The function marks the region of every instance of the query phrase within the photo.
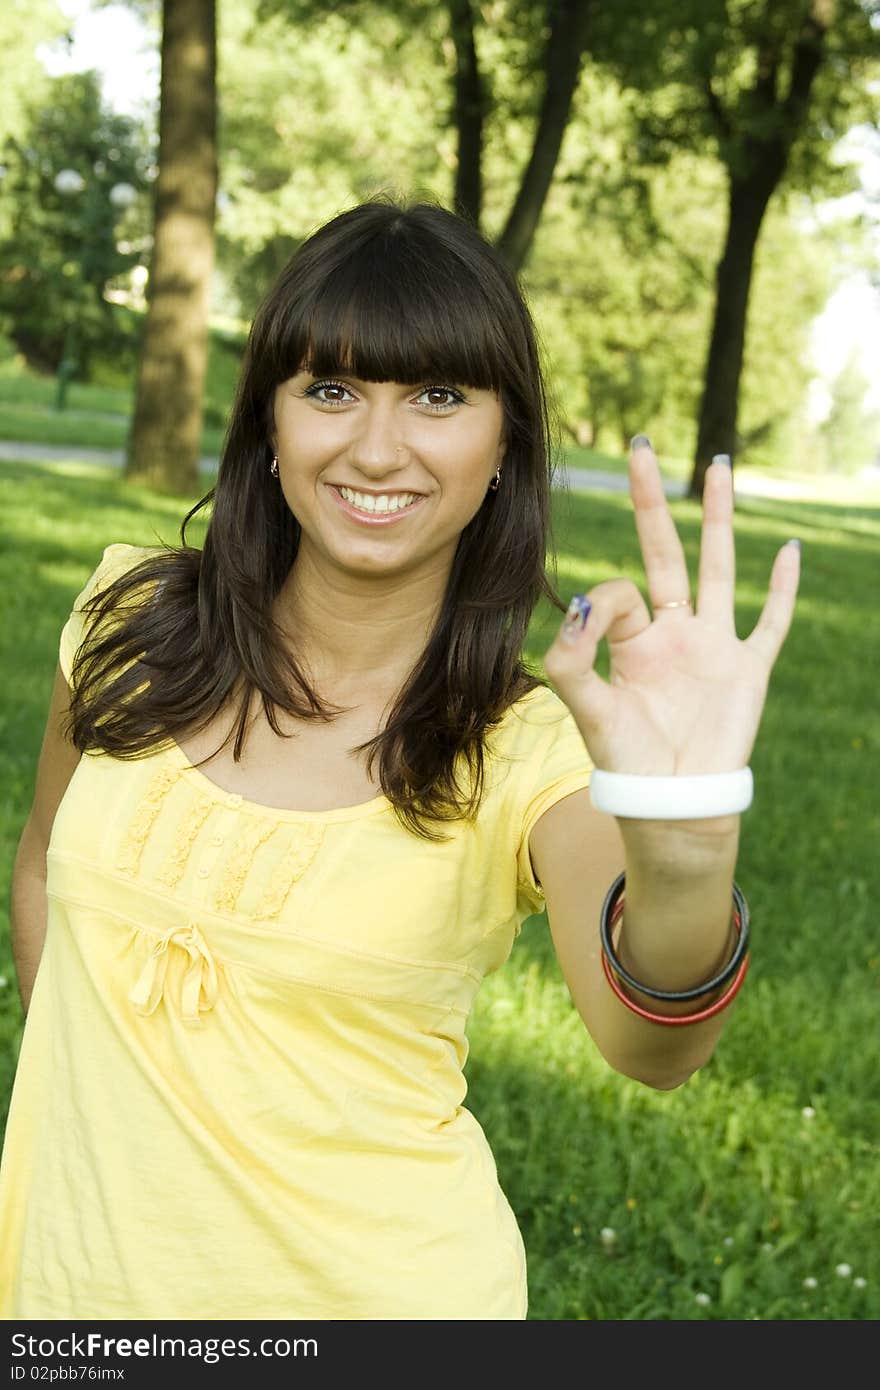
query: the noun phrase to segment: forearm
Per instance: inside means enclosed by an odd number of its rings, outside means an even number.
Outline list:
[[[23,1011],[27,1013],[46,935],[47,911],[45,853],[28,835],[26,830],[20,841],[13,871],[10,904],[12,950]]]
[[[687,990],[712,977],[730,956],[733,943],[733,883],[739,843],[739,817],[726,817],[723,830],[716,833],[672,828],[670,821],[648,827],[644,822],[620,822],[625,850],[626,875],[624,912],[618,951],[621,962],[631,974],[651,987],[672,991]]]
[[[653,988],[672,991],[693,989],[714,976],[731,957],[735,938],[733,923],[733,884],[738,847],[739,817],[729,817],[715,829],[673,827],[671,823],[621,822],[626,868],[624,911],[616,938],[618,958],[630,975]],[[615,1032],[622,1049],[633,1057],[633,1069],[645,1083],[665,1087],[679,1084],[709,1058],[729,1016],[727,1009],[701,1023],[668,1026],[643,1020],[615,998]],[[625,986],[625,992],[638,1004],[659,1015],[673,1016],[699,1011],[715,1001],[718,991],[681,1005],[661,1001]]]

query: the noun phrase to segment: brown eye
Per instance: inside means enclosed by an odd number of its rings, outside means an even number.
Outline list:
[[[342,397],[341,393],[348,393],[348,389],[341,382],[331,381],[320,381],[313,384],[305,391],[305,395],[323,404],[333,406],[347,403]],[[329,396],[322,394],[326,392],[337,393]]]
[[[440,412],[447,412],[464,401],[463,395],[453,388],[432,386],[424,389],[419,398],[420,400],[425,397],[434,398],[423,401],[429,409]],[[437,401],[436,397],[445,398]]]

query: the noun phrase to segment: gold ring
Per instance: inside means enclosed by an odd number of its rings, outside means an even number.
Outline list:
[[[684,600],[651,605],[655,610],[660,609],[671,609],[691,606],[691,601],[689,598]]]

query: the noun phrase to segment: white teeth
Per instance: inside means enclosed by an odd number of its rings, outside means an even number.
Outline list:
[[[362,510],[373,512],[388,512],[398,510],[411,504],[419,494],[398,494],[392,495],[382,494],[378,496],[366,495],[341,486],[338,490],[345,500]]]

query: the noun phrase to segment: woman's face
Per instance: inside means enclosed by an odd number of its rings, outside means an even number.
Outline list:
[[[280,484],[288,506],[302,527],[301,545],[310,545],[333,564],[365,576],[389,575],[442,565],[448,574],[461,532],[481,506],[503,456],[503,411],[497,393],[444,382],[413,383],[361,381],[347,373],[320,379],[303,370],[277,387],[274,399],[275,440]]]

